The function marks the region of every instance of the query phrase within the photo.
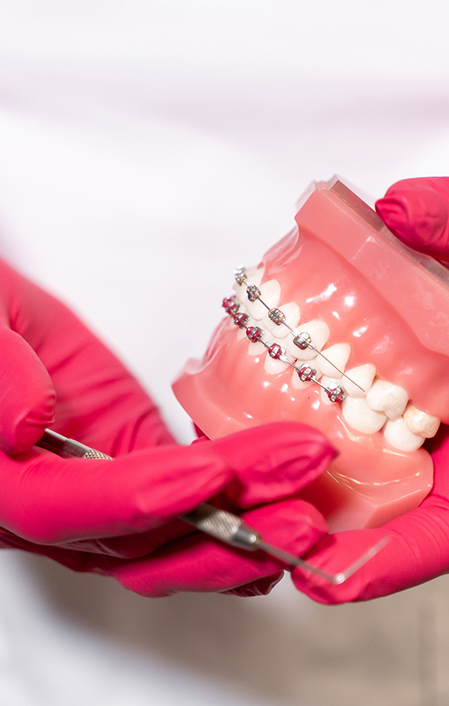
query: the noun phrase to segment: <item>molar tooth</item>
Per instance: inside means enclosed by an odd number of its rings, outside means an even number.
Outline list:
[[[323,346],[327,343],[330,334],[329,329],[326,323],[320,320],[312,320],[305,323],[295,329],[295,335],[298,335],[302,333],[308,333],[314,346],[320,351]],[[286,347],[289,353],[296,358],[302,360],[310,360],[316,356],[316,351],[315,349],[307,347],[303,350],[294,344],[294,335],[291,333],[286,342]]]
[[[385,380],[376,379],[366,396],[367,402],[372,409],[379,412],[384,412],[390,419],[395,420],[399,418],[403,413],[406,407],[408,400],[408,394],[404,389]]]
[[[260,298],[266,303],[269,308],[273,308],[277,306],[280,298],[281,291],[279,281],[273,279],[266,282],[259,287],[261,293]],[[252,317],[258,321],[261,321],[267,312],[267,309],[258,299],[253,302],[247,301],[248,310]]]
[[[423,443],[425,439],[420,435],[412,433],[408,427],[403,417],[401,417],[395,420],[389,420],[386,424],[383,431],[386,440],[395,448],[402,451],[409,452],[416,451]]]
[[[278,325],[271,320],[268,315],[268,311],[265,312],[262,323],[263,328],[268,331],[277,338],[282,339],[292,334],[287,327],[282,324]],[[300,317],[300,311],[298,305],[294,302],[290,302],[281,306],[280,309],[285,316],[285,321],[291,328],[295,328],[298,324]]]
[[[434,436],[438,430],[441,420],[437,417],[428,414],[416,408],[413,404],[409,404],[404,413],[403,418],[408,428],[412,433],[423,437],[430,438]]]
[[[233,288],[236,294],[238,300],[243,303],[247,303],[248,299],[247,297],[246,288],[248,284],[254,284],[257,286],[259,286],[263,276],[264,272],[264,267],[256,268],[257,267],[252,267],[244,270],[247,276],[247,280],[241,286],[236,282],[234,283]]]
[[[340,380],[338,379],[323,375],[320,380],[320,383],[329,389],[333,389],[340,386]],[[322,401],[325,405],[329,406],[333,406],[335,403],[330,400],[325,390],[320,387],[320,393]]]
[[[340,371],[344,372],[346,364],[349,358],[351,351],[350,345],[346,343],[340,343],[329,347],[329,348],[322,350],[323,355],[326,358],[320,357],[321,363],[320,363],[323,374],[336,379],[341,377]]]
[[[303,389],[309,386],[314,384],[313,381],[302,381],[299,376],[297,371],[293,369],[292,382],[292,387],[295,389]],[[320,364],[317,360],[318,356],[308,361],[307,360],[307,365],[316,370],[315,378],[319,380],[322,376],[322,372]],[[299,361],[298,367],[301,367],[301,361]],[[327,397],[327,403],[329,400]]]
[[[375,366],[371,364],[364,364],[346,371],[346,377],[342,377],[341,384],[350,397],[358,398],[364,397],[372,385],[376,370]],[[356,386],[359,384],[362,389]],[[352,381],[358,384],[354,385]]]
[[[364,397],[354,398],[349,396],[342,402],[342,409],[343,415],[347,423],[354,429],[363,433],[372,434],[380,430],[387,419],[384,413],[373,410],[368,404]]]

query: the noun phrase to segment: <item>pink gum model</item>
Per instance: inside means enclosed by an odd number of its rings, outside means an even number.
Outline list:
[[[376,527],[419,504],[432,487],[433,469],[431,457],[421,444],[436,433],[440,420],[449,423],[449,273],[431,258],[417,254],[398,242],[375,213],[337,179],[327,184],[317,184],[308,194],[296,217],[297,227],[264,256],[258,268],[247,271],[245,280],[235,286],[239,314],[246,314],[245,327],[232,319],[237,307],[218,327],[202,361],[189,360],[173,385],[177,398],[199,428],[212,439],[248,427],[279,420],[300,420],[321,430],[340,453],[324,475],[309,487],[305,496],[325,514],[331,530]],[[299,349],[292,339],[300,332],[309,331],[315,348]],[[315,379],[301,382],[298,370],[307,364],[315,371]],[[278,309],[285,312],[287,326],[275,323],[267,314]],[[262,299],[251,303],[246,296],[248,284],[255,285]],[[345,401],[329,402],[329,390],[339,385]],[[251,326],[261,328],[260,343],[248,341]],[[273,359],[280,345],[284,357]]]

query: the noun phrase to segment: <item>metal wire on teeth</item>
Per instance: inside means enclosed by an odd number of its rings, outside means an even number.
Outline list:
[[[227,313],[233,317],[234,324],[240,328],[245,329],[248,340],[252,342],[260,342],[266,349],[271,358],[284,362],[296,371],[301,381],[315,383],[322,388],[331,402],[342,402],[345,398],[345,392],[341,386],[337,386],[333,388],[327,387],[320,382],[316,377],[317,371],[309,365],[305,364],[300,367],[290,362],[285,355],[285,351],[280,344],[267,342],[263,338],[264,332],[259,326],[249,325],[249,316],[245,313],[239,313],[240,304],[236,300],[234,296],[223,300],[223,305]]]
[[[279,309],[275,307],[271,308],[268,305],[261,297],[261,291],[256,285],[248,283],[248,279],[244,267],[240,267],[233,271],[236,282],[240,286],[245,285],[248,298],[251,303],[257,300],[267,309],[269,318],[277,325],[282,325],[286,327],[294,337],[293,342],[296,346],[302,350],[309,348],[313,350],[336,369],[339,373],[357,387],[363,392],[366,392],[361,386],[350,378],[322,353],[312,341],[310,334],[304,332],[297,334],[294,329],[287,324],[285,314]],[[237,309],[234,313],[238,311],[240,304],[236,302]],[[340,388],[342,392],[344,400],[344,391]]]

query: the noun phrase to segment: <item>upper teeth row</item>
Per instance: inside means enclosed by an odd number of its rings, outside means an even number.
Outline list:
[[[260,323],[264,330],[276,339],[275,343],[282,344],[282,354],[273,357],[272,351],[265,359],[266,373],[277,373],[289,366],[294,367],[292,382],[293,388],[302,388],[315,383],[320,384],[322,401],[327,404],[342,400],[342,413],[347,423],[357,431],[372,434],[382,429],[386,440],[398,450],[413,451],[420,447],[425,439],[435,435],[440,423],[439,419],[416,408],[409,400],[407,392],[402,388],[376,376],[376,367],[370,363],[345,371],[352,349],[348,343],[339,343],[323,349],[328,340],[330,333],[327,324],[319,319],[299,325],[300,315],[299,307],[294,301],[282,306],[282,310],[277,308],[281,292],[279,282],[273,279],[260,285],[264,269],[247,271],[240,268],[235,272],[236,284],[235,309],[228,312],[247,314],[245,329]],[[248,352],[254,356],[270,349],[269,344],[256,338],[259,342],[251,344]],[[299,374],[307,367],[314,374]],[[245,336],[245,330],[240,330],[238,336]],[[306,365],[300,361],[308,361]]]

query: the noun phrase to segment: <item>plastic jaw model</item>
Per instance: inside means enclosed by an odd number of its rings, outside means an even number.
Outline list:
[[[316,184],[303,199],[294,230],[267,252],[258,267],[235,271],[234,294],[223,301],[227,316],[219,325],[202,360],[189,360],[173,385],[176,396],[196,424],[211,439],[245,428],[278,420],[297,420],[320,429],[340,452],[324,475],[309,487],[305,496],[325,514],[331,530],[375,527],[418,505],[432,488],[433,460],[421,444],[436,434],[440,421],[449,423],[449,273],[431,258],[417,254],[399,242],[384,226],[375,212],[338,180]]]

